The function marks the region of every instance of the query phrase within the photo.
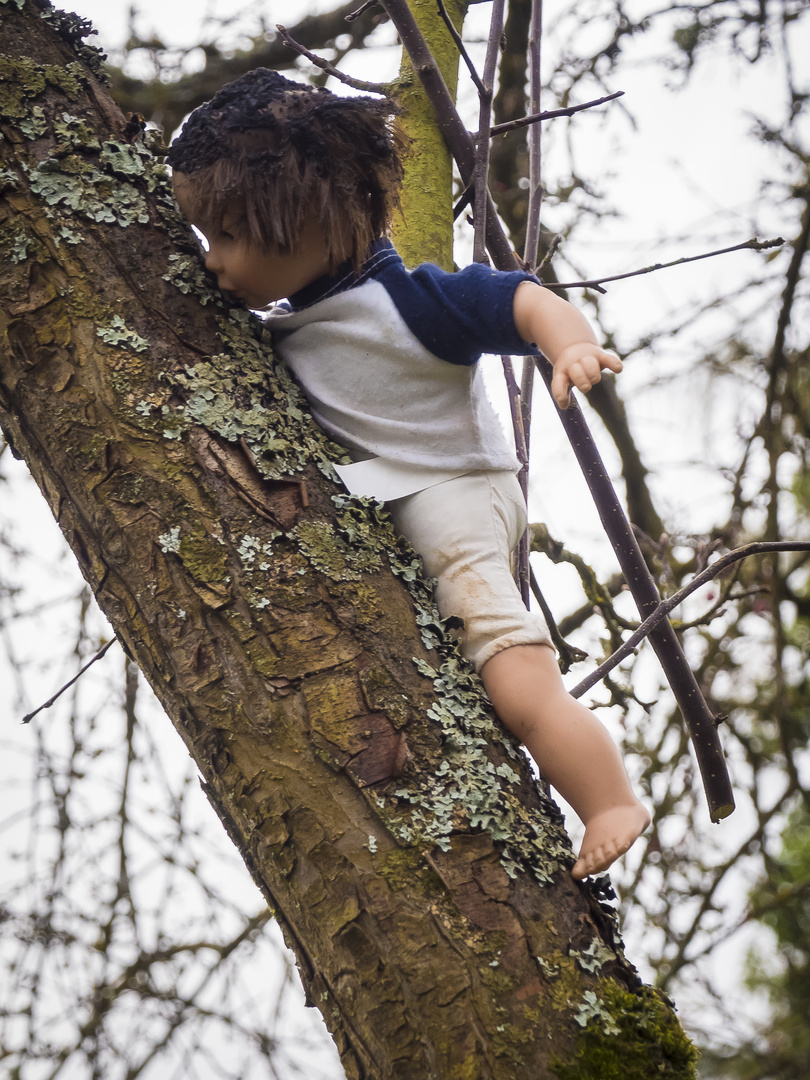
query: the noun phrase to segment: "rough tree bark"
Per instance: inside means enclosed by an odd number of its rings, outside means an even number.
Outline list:
[[[33,0],[0,0],[0,233],[2,302],[0,314],[0,423],[15,453],[26,460],[115,633],[146,675],[200,769],[204,788],[281,924],[309,994],[335,1037],[348,1078],[399,1078],[688,1077],[693,1054],[667,1002],[642,985],[625,958],[603,887],[576,884],[568,873],[573,860],[558,813],[491,716],[477,682],[458,659],[440,626],[413,556],[395,537],[380,510],[340,493],[327,460],[340,454],[315,428],[295,387],[273,358],[258,320],[227,305],[205,280],[191,235],[177,218],[161,166],[130,128],[93,71],[95,58],[76,33],[75,20]]]

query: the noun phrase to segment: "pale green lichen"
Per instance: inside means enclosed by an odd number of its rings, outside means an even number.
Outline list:
[[[551,963],[546,958],[537,956],[535,959],[540,969],[548,979],[555,979],[559,977],[561,970],[560,965]]]
[[[56,226],[55,233],[56,240],[61,240],[71,245],[78,245],[83,242],[83,238],[81,234],[75,232],[65,224],[60,224]]]
[[[123,319],[119,316],[114,316],[109,326],[101,326],[96,328],[96,335],[106,343],[115,346],[123,346],[135,352],[145,352],[149,346],[148,341],[127,327]]]
[[[194,293],[202,304],[217,303],[222,307],[222,298],[221,293],[214,289],[202,266],[199,258],[194,256],[173,254],[169,256],[169,265],[167,271],[163,276],[163,280],[171,283],[183,294]]]
[[[103,144],[102,151],[99,157],[100,164],[110,172],[126,179],[143,176],[146,172],[146,164],[137,147],[131,144],[108,141]]]
[[[605,963],[609,963],[615,959],[615,953],[605,946],[600,940],[595,938],[586,951],[580,952],[569,948],[569,955],[574,958],[577,963],[582,969],[591,973],[597,973]]]
[[[33,261],[40,262],[46,261],[48,257],[47,250],[40,240],[30,231],[26,224],[20,217],[7,219],[0,226],[0,255],[6,260],[14,264]]]
[[[10,169],[0,169],[0,196],[9,191],[16,191],[19,187],[19,179],[16,173]]]
[[[58,157],[80,148],[87,150],[101,150],[101,144],[92,129],[82,120],[66,112],[62,113],[54,118],[53,129],[56,140],[55,152]]]
[[[593,1023],[597,1024],[606,1036],[621,1034],[613,1016],[605,1006],[605,1002],[592,991],[586,991],[582,1002],[578,1004],[574,1018],[575,1022],[583,1028]]]
[[[160,407],[160,412],[163,423],[162,431],[164,438],[172,440],[177,440],[181,439],[188,429],[189,423],[187,419],[169,406],[163,403]]]
[[[267,560],[274,556],[273,541],[284,534],[277,530],[270,534],[269,538],[263,540],[248,534],[244,535],[237,546],[236,550],[245,569],[250,570],[257,569],[261,571],[269,570],[273,564]],[[262,558],[257,567],[254,565],[257,558]]]
[[[97,33],[90,22],[77,14],[50,6],[39,10],[41,18],[50,23],[61,37],[71,46],[78,57],[103,81],[107,81],[102,67],[107,55],[99,48],[89,44],[82,39]]]
[[[41,106],[33,106],[27,116],[19,121],[17,126],[19,131],[27,138],[32,140],[39,137],[44,134],[47,129],[47,119]]]
[[[301,392],[288,373],[273,357],[267,332],[257,318],[242,310],[233,309],[226,318],[220,319],[218,335],[225,351],[167,376],[171,384],[184,391],[186,400],[176,411],[188,422],[201,425],[230,441],[244,438],[251,448],[259,470],[266,478],[279,479],[302,470],[306,464],[316,464],[326,472],[330,459],[348,461],[345,451],[333,444],[311,423],[304,424],[307,406]]]
[[[179,553],[180,547],[180,526],[174,526],[164,533],[158,536],[157,540],[161,550],[167,553]]]
[[[89,220],[125,226],[137,222],[146,224],[149,220],[148,207],[144,198],[132,184],[119,181],[113,184],[109,176],[95,168],[73,174],[65,172],[62,158],[48,158],[34,169],[27,169],[32,192],[41,197],[48,207],[61,206]]]

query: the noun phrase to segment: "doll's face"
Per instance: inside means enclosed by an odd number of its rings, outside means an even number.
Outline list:
[[[208,247],[205,258],[206,267],[217,276],[219,288],[241,300],[251,309],[260,309],[275,301],[288,297],[325,274],[329,266],[326,243],[322,228],[314,215],[306,219],[298,245],[292,252],[284,253],[275,250],[265,251],[253,243],[237,237],[232,230],[241,219],[242,209],[237,200],[228,208],[220,222],[205,222],[197,216],[182,173],[176,172],[173,177],[175,196],[183,214],[205,237]]]

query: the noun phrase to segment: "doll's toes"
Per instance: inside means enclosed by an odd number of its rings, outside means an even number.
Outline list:
[[[650,820],[649,814],[640,802],[612,809],[591,819],[587,825],[580,853],[572,871],[574,879],[581,880],[590,875],[599,873],[607,869],[630,848],[639,835],[648,827]]]
[[[572,870],[572,876],[579,881],[591,875],[599,872],[607,866],[610,862],[605,862],[605,855],[601,847],[597,847],[587,852],[583,851],[580,852],[579,856]]]

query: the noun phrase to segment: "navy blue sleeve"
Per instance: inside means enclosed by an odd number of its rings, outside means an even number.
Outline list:
[[[536,347],[523,341],[515,328],[513,316],[513,300],[516,287],[525,280],[538,280],[524,271],[497,271],[477,262],[455,273],[447,273],[434,264],[423,264],[410,273],[399,263],[382,267],[376,277],[384,285],[411,332],[433,354],[451,363],[471,366],[484,353],[527,355],[538,353]]]

